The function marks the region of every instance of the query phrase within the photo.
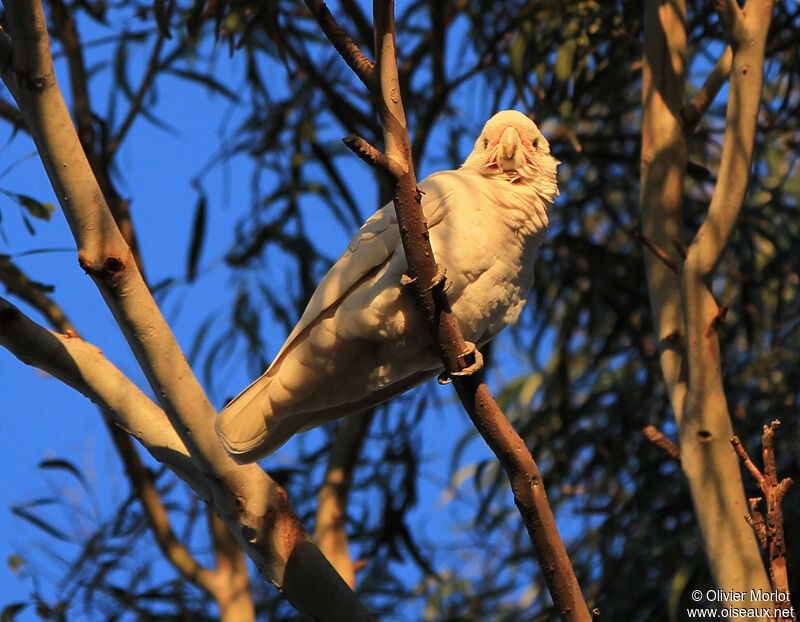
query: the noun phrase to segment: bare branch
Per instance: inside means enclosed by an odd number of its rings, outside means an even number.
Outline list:
[[[170,421],[189,452],[195,467],[207,477],[194,489],[217,510],[237,540],[267,579],[271,580],[304,616],[342,620],[368,620],[372,617],[312,543],[293,512],[286,493],[255,464],[240,466],[228,456],[212,429],[216,415],[152,297],[113,218],[80,145],[58,85],[56,81],[43,9],[39,0],[8,0],[5,5],[11,37],[0,35],[0,72],[26,119],[47,172],[78,246],[80,264],[93,278],[126,337]]]
[[[146,69],[144,74],[129,107],[125,117],[113,137],[109,142],[107,146],[108,157],[112,157],[122,143],[127,133],[141,110],[142,104],[156,74],[159,66],[159,58],[165,39],[166,32],[159,30],[156,40],[147,63]]]
[[[145,511],[155,539],[167,560],[187,579],[213,595],[212,574],[195,560],[191,554],[179,541],[170,527],[168,515],[150,474],[143,466],[140,458],[127,433],[119,425],[128,430],[137,428],[139,413],[157,409],[160,414],[161,428],[174,434],[165,414],[159,409],[106,360],[104,364],[111,367],[103,372],[105,381],[114,375],[119,377],[118,390],[134,393],[142,405],[136,411],[124,412],[122,417],[114,417],[114,410],[110,405],[117,401],[107,393],[104,398],[96,398],[101,389],[90,390],[88,386],[71,385],[98,403],[106,421],[114,444],[122,460],[130,482]],[[59,306],[43,292],[41,286],[32,282],[6,257],[0,256],[0,280],[6,283],[8,289],[42,312],[56,329],[67,334],[64,338],[64,343],[72,346],[83,343]],[[36,334],[42,342],[47,342],[47,332],[28,321],[18,325],[18,329],[30,333],[31,340]],[[30,361],[38,367],[42,368],[42,362],[34,363],[44,350],[40,347],[32,347]],[[185,454],[185,448],[175,434],[174,443]],[[52,366],[58,362],[58,357],[47,357]],[[179,466],[185,469],[188,462],[187,454]],[[81,373],[84,379],[92,378],[91,371]],[[203,481],[197,472],[192,475],[193,481]],[[6,309],[7,317],[14,317],[12,310]],[[23,336],[16,336],[17,342],[22,343]],[[64,379],[57,371],[54,376]],[[155,456],[161,455],[157,450]]]
[[[685,133],[688,135],[692,133],[701,119],[708,109],[730,74],[733,56],[733,52],[731,46],[727,46],[714,66],[700,89],[689,103],[681,109],[681,117]]]
[[[141,442],[156,459],[174,468],[183,476],[191,475],[190,479],[195,485],[203,480],[191,464],[189,454],[162,411],[123,374],[105,358],[99,349],[77,337],[53,333],[36,324],[9,302],[0,297],[0,344],[22,361],[52,375],[98,404],[106,415]]]
[[[759,485],[759,487],[763,490],[767,487],[765,483],[764,478],[760,471],[752,461],[743,446],[738,436],[733,436],[730,441],[740,459],[755,480]]]
[[[397,177],[403,173],[402,167],[397,162],[390,159],[384,154],[361,137],[355,134],[350,134],[343,139],[344,144],[349,148],[361,159],[385,174],[393,177]]]
[[[644,235],[639,235],[640,238],[644,246],[648,248],[656,257],[674,273],[677,274],[680,265],[678,261],[667,253],[663,248],[659,246],[648,237]]]
[[[699,516],[707,516],[712,529],[704,536],[707,543],[720,543],[719,554],[709,553],[713,573],[721,589],[746,592],[751,589],[769,590],[769,580],[764,570],[756,539],[741,517],[746,510],[740,471],[726,444],[733,434],[722,377],[719,339],[715,327],[721,311],[708,288],[713,272],[730,237],[743,203],[749,180],[763,80],[765,43],[772,10],[772,1],[749,2],[744,10],[740,9],[736,0],[721,0],[718,4],[733,52],[732,66],[729,85],[725,133],[718,176],[708,212],[689,247],[680,276],[680,290],[686,326],[688,389],[684,405],[684,428],[688,437],[696,437],[699,478],[707,482],[702,496],[695,496],[695,505]],[[681,437],[681,448],[685,456],[686,445]]]
[[[73,107],[78,128],[78,134],[87,154],[91,156],[94,152],[95,132],[88,88],[88,78],[84,62],[82,47],[75,22],[62,0],[49,0],[53,20],[57,37],[62,43],[69,68]]]
[[[44,286],[29,279],[13,262],[10,257],[0,254],[0,282],[4,283],[8,291],[22,299],[40,312],[57,331],[64,333],[74,333],[75,329],[64,313],[60,306],[53,301],[45,292]]]
[[[374,65],[363,53],[358,46],[339,24],[333,16],[323,0],[306,0],[306,4],[323,31],[340,55],[364,84],[369,87],[373,80]]]
[[[748,593],[751,588],[768,590],[769,585],[755,537],[741,517],[748,512],[738,461],[726,441],[733,435],[720,373],[719,346],[716,329],[707,334],[719,310],[704,281],[698,279],[694,300],[703,300],[703,310],[687,304],[686,289],[665,262],[654,253],[646,253],[645,258],[649,295],[659,342],[660,363],[678,428],[682,468],[689,484],[712,575],[720,589]],[[665,2],[647,0],[644,18],[644,55],[642,89],[642,168],[640,206],[643,235],[661,249],[667,248],[676,240],[682,240],[682,201],[687,160],[687,143],[680,116],[684,101],[687,46],[685,0]],[[685,280],[693,254],[689,248],[679,276]],[[703,383],[697,378],[705,373],[707,377]]]
[[[725,133],[718,178],[707,215],[688,250],[686,271],[695,279],[707,280],[727,243],[742,205],[749,180],[763,80],[765,43],[772,12],[772,0],[759,2],[759,9],[743,11],[735,0],[719,0],[720,15],[731,41],[733,53]]]
[[[480,377],[481,365],[480,353],[465,341],[451,312],[444,290],[444,270],[436,264],[421,209],[406,120],[400,90],[395,42],[394,1],[377,0],[373,3],[375,38],[375,82],[371,91],[382,122],[386,159],[402,165],[402,171],[395,170],[395,206],[401,238],[409,269],[406,283],[413,287],[418,301],[431,328],[445,367],[468,414],[507,472],[515,499],[539,558],[550,593],[563,619],[586,622],[591,618],[557,529],[535,461],[496,403]]]
[[[731,442],[739,457],[763,492],[766,508],[766,518],[757,508],[762,498],[750,499],[750,514],[748,521],[768,555],[773,589],[784,595],[786,600],[780,602],[781,608],[791,608],[786,558],[786,547],[782,504],[787,493],[793,482],[791,477],[778,481],[774,447],[775,433],[780,424],[780,420],[773,420],[769,426],[764,426],[762,435],[763,473],[753,463],[737,436],[732,437]]]
[[[355,569],[349,550],[346,528],[346,515],[347,501],[354,469],[367,431],[374,415],[373,409],[344,418],[340,424],[330,454],[322,486],[319,490],[314,534],[314,538],[318,546],[351,588],[355,586]]]
[[[663,451],[669,457],[676,460],[680,460],[680,452],[678,446],[664,435],[659,429],[652,425],[648,425],[643,428],[642,431],[646,438],[657,447]]]

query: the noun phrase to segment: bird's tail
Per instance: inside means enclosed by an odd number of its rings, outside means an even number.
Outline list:
[[[252,383],[224,407],[215,423],[216,431],[226,450],[239,463],[252,462],[273,452],[285,443],[302,426],[292,417],[273,417],[270,395],[270,388],[273,378],[265,374]]]

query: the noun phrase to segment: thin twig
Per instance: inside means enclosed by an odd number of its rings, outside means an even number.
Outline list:
[[[14,264],[10,257],[0,254],[0,282],[4,283],[8,291],[26,302],[36,309],[46,317],[51,326],[63,333],[75,333],[75,328],[64,313],[60,306],[45,293],[46,289],[42,284],[33,281],[24,274],[21,269]]]
[[[165,33],[160,31],[159,32],[147,63],[147,67],[135,94],[125,117],[116,132],[107,145],[107,150],[109,159],[117,151],[140,111],[146,95],[159,68],[159,56],[165,40]]]
[[[768,554],[773,589],[786,597],[779,604],[781,608],[791,608],[786,559],[786,548],[782,505],[786,495],[793,482],[791,478],[778,479],[774,447],[775,433],[780,424],[778,419],[763,427],[762,442],[763,472],[754,464],[737,436],[731,437],[731,442],[738,456],[760,488],[766,505],[766,518],[757,508],[762,498],[750,498],[750,516],[748,520],[762,547]]]
[[[648,440],[671,458],[676,460],[680,460],[680,452],[677,445],[663,434],[659,429],[652,425],[647,425],[642,430],[643,433]]]
[[[368,164],[376,168],[384,174],[394,177],[396,177],[402,174],[402,169],[397,163],[390,159],[384,154],[361,137],[355,134],[351,134],[342,139],[345,145],[349,148],[361,159]]]
[[[717,61],[700,89],[688,104],[682,108],[680,113],[684,131],[688,135],[693,132],[728,78],[732,66],[733,52],[729,44]]]
[[[323,31],[340,55],[364,84],[370,87],[373,81],[374,71],[374,63],[367,58],[352,38],[346,32],[336,20],[323,0],[306,0],[306,4]]]
[[[373,3],[375,36],[374,86],[365,79],[380,115],[384,136],[385,156],[390,162],[402,165],[402,171],[395,171],[395,206],[401,238],[408,265],[407,279],[430,326],[446,371],[471,419],[497,457],[508,475],[515,500],[539,558],[551,596],[563,620],[587,622],[591,619],[547,500],[538,466],[522,440],[505,417],[482,379],[480,357],[474,346],[466,342],[449,307],[444,287],[443,268],[436,264],[422,213],[399,82],[395,38],[394,1],[377,0]],[[311,8],[327,35],[330,28]],[[366,158],[380,166],[376,152]],[[309,7],[317,3],[307,0]]]
[[[642,234],[637,235],[641,240],[644,246],[646,247],[674,273],[677,273],[679,268],[679,262],[668,254],[664,249],[659,246],[652,240],[648,237]]]

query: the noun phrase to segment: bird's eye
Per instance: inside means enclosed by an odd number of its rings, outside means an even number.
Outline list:
[[[483,146],[484,150],[488,148],[489,141],[488,138],[484,137],[483,142]]]
[[[533,148],[538,150],[540,142],[540,137],[537,136],[533,141]]]

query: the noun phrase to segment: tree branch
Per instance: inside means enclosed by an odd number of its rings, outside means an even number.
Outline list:
[[[681,109],[681,117],[685,133],[688,135],[692,133],[730,75],[733,53],[731,46],[727,46],[714,66],[700,89],[689,103]]]
[[[104,358],[104,366],[108,367],[104,373],[105,379],[117,376],[119,393],[133,392],[141,404],[137,411],[126,411],[122,418],[113,416],[114,410],[110,405],[118,400],[110,395],[113,388],[91,388],[66,380],[64,375],[57,371],[53,375],[60,378],[97,403],[107,425],[115,447],[121,458],[132,487],[143,507],[155,539],[165,558],[180,572],[182,576],[213,596],[213,576],[210,571],[202,567],[176,537],[169,523],[168,515],[150,474],[144,467],[128,433],[121,428],[129,430],[137,428],[138,412],[156,411],[157,407]],[[64,335],[64,343],[69,345],[82,343],[76,331],[59,306],[43,292],[40,285],[31,281],[6,257],[0,256],[0,280],[6,283],[8,289],[42,312],[51,324]],[[29,341],[39,340],[43,345],[48,343],[47,332],[26,319],[17,329],[30,334]],[[41,369],[43,364],[39,357],[47,347],[52,350],[55,344],[31,347],[28,356],[20,350],[14,352]],[[161,428],[152,433],[151,438],[161,433],[161,429],[174,433],[164,413],[159,408]],[[185,469],[189,459],[184,446],[176,437],[174,443],[186,456],[179,466]],[[52,366],[58,364],[59,356],[51,356],[47,359]],[[89,377],[93,365],[86,364],[87,371],[80,374],[85,378]],[[16,317],[10,305],[6,309],[7,317]],[[191,480],[202,481],[198,473],[193,473]],[[25,343],[21,335],[14,339],[19,343]],[[99,392],[105,392],[104,397],[98,399]],[[77,350],[73,356],[74,360],[81,351]],[[59,368],[65,369],[63,360]],[[21,322],[19,317],[12,322]]]
[[[373,619],[310,540],[293,511],[285,492],[256,465],[240,466],[229,457],[214,433],[213,425],[216,415],[153,299],[110,212],[81,147],[55,77],[44,14],[38,0],[6,0],[5,5],[11,36],[0,34],[0,72],[24,116],[78,246],[80,263],[95,281],[127,339],[163,408],[205,481],[195,489],[208,502],[212,503],[240,544],[266,578],[272,581],[304,616],[342,620],[362,620]]]
[[[646,438],[654,445],[663,451],[666,455],[675,460],[680,460],[680,452],[677,445],[663,434],[659,429],[652,425],[649,425],[644,427],[642,431]]]
[[[322,485],[317,496],[317,508],[314,535],[315,542],[351,588],[355,586],[355,568],[349,551],[346,527],[347,502],[354,469],[366,434],[374,415],[373,409],[344,418],[339,425],[334,443],[330,453]]]
[[[73,108],[78,128],[78,133],[85,150],[89,154],[93,153],[95,136],[93,118],[88,89],[88,78],[84,62],[81,43],[75,22],[62,0],[49,0],[56,35],[62,44],[69,68],[71,90],[73,102]]]
[[[64,333],[76,333],[75,328],[66,316],[60,306],[53,301],[45,292],[45,286],[29,279],[13,262],[10,257],[0,254],[0,282],[4,283],[8,291],[22,299],[40,312],[57,331]]]
[[[112,157],[116,152],[122,143],[127,133],[141,110],[144,99],[154,79],[158,69],[159,63],[159,58],[166,34],[163,30],[159,30],[156,40],[147,63],[145,72],[138,87],[125,117],[114,135],[109,141],[107,147],[108,157]]]
[[[354,41],[338,23],[323,0],[306,0],[306,4],[326,36],[343,59],[363,83],[369,87],[373,81],[374,65],[363,53]]]
[[[719,311],[704,281],[698,281],[693,295],[703,301],[704,309],[686,306],[686,289],[669,267],[653,254],[645,254],[649,295],[659,342],[670,347],[659,347],[661,367],[678,427],[682,468],[688,481],[712,574],[720,589],[750,594],[750,588],[768,589],[768,582],[756,540],[740,517],[746,513],[746,501],[738,463],[727,442],[732,434],[720,373],[719,348],[716,331],[707,336],[708,329]],[[643,78],[642,167],[640,206],[643,236],[659,248],[667,248],[673,240],[682,240],[682,199],[687,157],[686,134],[681,126],[680,113],[684,99],[686,51],[686,7],[684,1],[665,2],[650,0],[645,6],[645,36]],[[684,281],[693,268],[686,265],[693,260],[690,248],[679,275]],[[698,377],[707,376],[707,382],[701,383]]]
[[[760,0],[758,9],[751,5],[744,13],[735,0],[723,0],[719,3],[722,20],[733,47],[732,69],[727,109],[725,133],[718,176],[708,213],[688,249],[687,260],[687,271],[695,279],[707,279],[718,262],[732,231],[743,203],[749,180],[763,80],[765,43],[772,12],[772,0]]]
[[[354,134],[350,134],[343,139],[344,144],[354,152],[358,157],[384,174],[395,178],[403,173],[402,167],[395,161],[391,160],[384,154],[361,137]]]
[[[740,459],[763,492],[766,506],[766,523],[763,514],[757,510],[759,499],[751,499],[749,522],[768,554],[773,591],[784,594],[787,600],[774,604],[783,608],[791,608],[791,604],[788,600],[789,594],[789,587],[786,558],[786,550],[783,515],[783,503],[785,496],[793,482],[791,478],[778,479],[774,448],[775,431],[780,425],[780,420],[775,420],[763,427],[762,443],[763,457],[763,474],[750,458],[738,437],[734,435],[730,440]]]
[[[451,312],[444,289],[444,271],[436,263],[422,214],[405,115],[399,85],[395,39],[394,4],[393,0],[375,0],[373,4],[375,41],[374,83],[369,87],[380,116],[384,135],[385,156],[392,166],[395,183],[394,201],[401,238],[409,269],[407,281],[413,288],[421,308],[430,326],[447,374],[452,377],[455,388],[471,419],[497,456],[509,477],[514,497],[535,548],[551,596],[563,619],[587,621],[591,618],[556,526],[535,461],[494,400],[485,384],[479,379],[480,355],[471,344],[466,343]]]
[[[137,439],[158,461],[169,465],[195,485],[202,482],[199,472],[194,468],[187,450],[162,411],[123,374],[105,358],[99,349],[76,336],[53,333],[38,325],[5,299],[0,298],[0,344],[22,361],[52,375],[95,402],[107,416]]]
[[[209,527],[216,561],[216,568],[214,572],[215,597],[220,611],[220,622],[253,622],[255,618],[255,611],[250,589],[247,565],[241,548],[232,536],[225,523],[221,520],[212,507],[208,506],[207,511]]]

